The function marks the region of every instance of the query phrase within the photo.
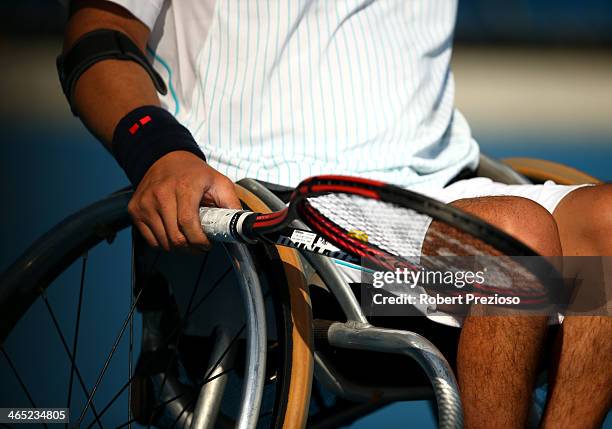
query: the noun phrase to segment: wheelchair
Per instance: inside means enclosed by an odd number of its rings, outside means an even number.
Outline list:
[[[147,248],[137,236],[131,236],[127,205],[132,192],[124,189],[70,216],[34,243],[0,278],[0,380],[0,398],[4,404],[16,407],[65,407],[71,410],[71,423],[79,427],[97,427],[270,428],[333,428],[343,426],[393,401],[436,399],[439,427],[462,427],[461,403],[449,356],[452,363],[453,334],[414,317],[400,330],[390,320],[368,320],[359,305],[358,292],[344,281],[331,259],[280,246],[219,243],[203,254],[169,254]],[[597,179],[571,168],[546,161],[515,158],[502,163],[482,155],[477,174],[505,183],[538,183],[550,179],[562,184],[599,183]],[[245,208],[260,212],[279,210],[291,190],[243,178],[235,187]],[[110,269],[91,261],[113,259]],[[59,369],[56,361],[61,355],[66,363]],[[66,311],[69,304],[77,310]]]

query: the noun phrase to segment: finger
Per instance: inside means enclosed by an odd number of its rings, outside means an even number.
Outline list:
[[[143,221],[153,234],[155,238],[159,244],[164,250],[169,251],[170,249],[170,243],[162,220],[157,212],[151,211],[146,214],[143,218]]]
[[[140,221],[134,223],[140,233],[150,247],[157,248],[159,247],[159,243],[152,232],[146,224]]]
[[[215,187],[214,201],[216,206],[225,208],[242,209],[240,201],[236,193],[234,185],[230,180],[227,180]]]
[[[161,198],[157,198],[157,209],[164,227],[165,233],[168,239],[171,248],[182,248],[186,247],[188,243],[186,238],[179,228],[178,223],[176,194],[175,196],[174,192],[170,195],[165,195]]]
[[[199,247],[204,250],[208,250],[212,245],[202,228],[199,217],[199,207],[202,196],[197,192],[192,190],[186,189],[177,193],[177,200],[178,222],[179,228],[183,233],[191,246]]]

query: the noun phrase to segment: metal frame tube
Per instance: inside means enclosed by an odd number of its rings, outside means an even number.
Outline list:
[[[399,354],[403,354],[412,358],[423,368],[431,382],[436,397],[439,414],[439,428],[463,428],[463,418],[458,386],[452,370],[443,355],[433,344],[423,337],[413,332],[380,328],[353,322],[342,323],[336,322],[329,327],[328,338],[330,345],[337,347]]]
[[[234,361],[236,351],[236,347],[232,347],[230,333],[222,327],[218,327],[215,331],[215,344],[209,359],[209,364],[205,373],[212,379],[209,381],[204,380],[204,384],[201,389],[199,395],[194,411],[194,418],[190,429],[210,429],[214,428],[229,375],[223,373],[230,368]]]
[[[320,353],[315,353],[315,375],[319,383],[326,389],[344,399],[359,402],[370,402],[374,400],[381,400],[389,402],[398,401],[421,400],[435,397],[431,386],[424,387],[420,386],[416,387],[397,387],[366,385],[361,385],[350,380],[345,377]]]

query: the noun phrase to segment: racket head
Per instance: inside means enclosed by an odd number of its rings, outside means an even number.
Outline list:
[[[297,216],[315,232],[342,250],[361,258],[364,266],[391,271],[399,269],[418,270],[440,268],[444,264],[457,266],[457,260],[463,258],[462,264],[470,265],[473,261],[466,261],[465,256],[478,256],[504,277],[504,285],[478,284],[461,290],[445,289],[445,293],[456,294],[471,292],[486,296],[494,295],[519,296],[524,306],[546,306],[552,301],[551,292],[556,287],[558,278],[554,266],[528,246],[501,230],[472,215],[423,195],[379,181],[347,176],[326,175],[312,177],[300,183],[293,194],[286,216],[290,218]]]

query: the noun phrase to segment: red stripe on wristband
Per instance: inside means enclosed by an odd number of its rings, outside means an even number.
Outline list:
[[[138,123],[134,123],[129,129],[130,134],[134,135],[139,128],[139,127]]]
[[[139,123],[144,126],[145,125],[150,122],[151,122],[151,117],[148,115],[145,116],[138,120],[138,122],[133,124],[129,129],[130,134],[134,135],[138,130],[140,128]]]

